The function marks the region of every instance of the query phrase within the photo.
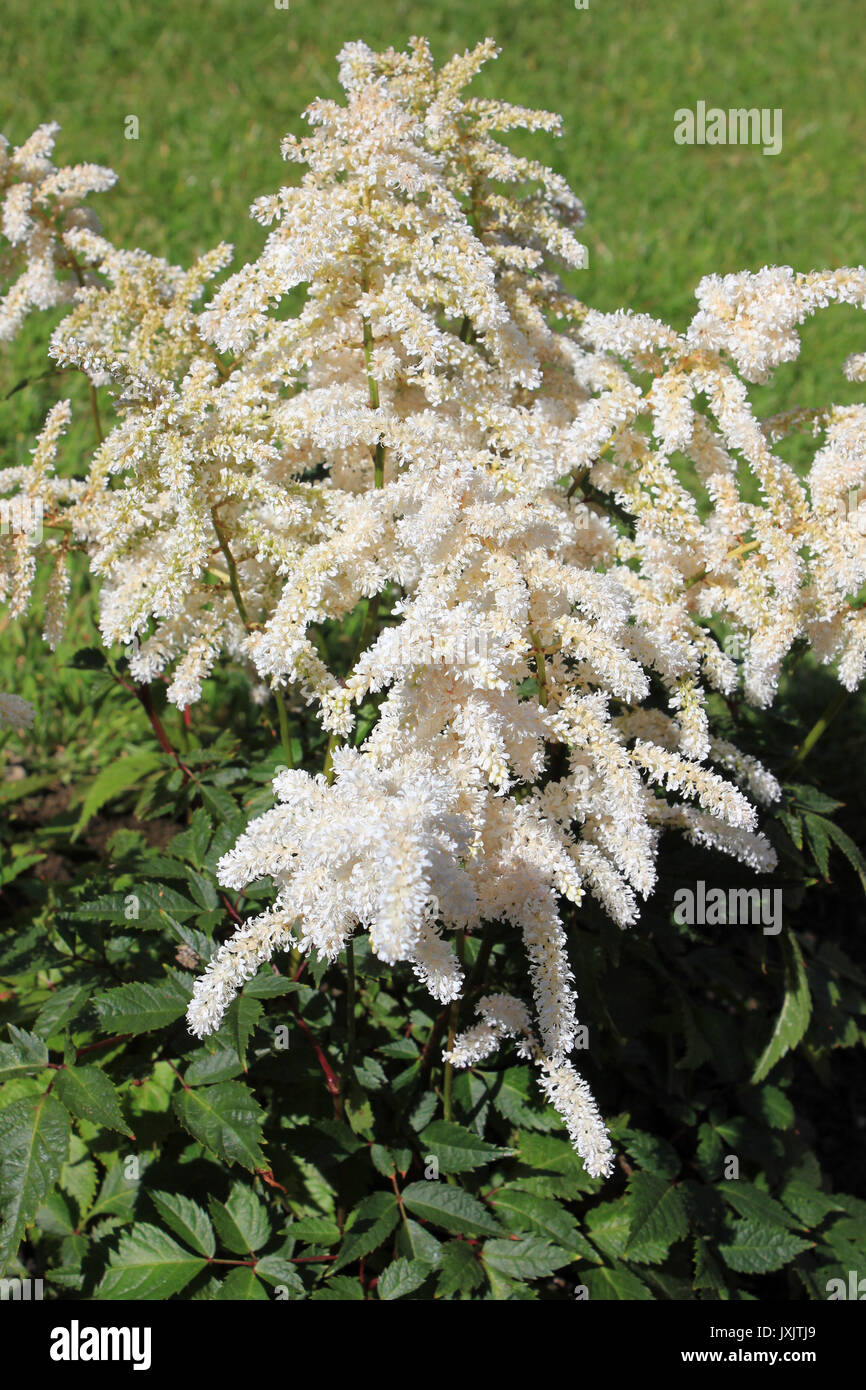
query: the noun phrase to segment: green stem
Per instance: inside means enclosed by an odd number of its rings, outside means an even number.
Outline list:
[[[369,401],[371,409],[378,409],[380,404],[378,384],[371,371],[373,341],[371,324],[365,319],[363,323],[363,334],[364,352],[368,383]],[[385,450],[380,439],[376,445],[374,460],[374,486],[377,490],[384,486],[384,472]]]
[[[282,745],[287,767],[293,769],[295,765],[293,755],[288,716],[284,698],[281,691],[274,690],[276,700]]]
[[[370,406],[374,409],[379,409],[379,396],[378,385],[372,374],[371,366],[373,341],[372,328],[368,320],[364,318],[363,325],[363,340],[365,361],[367,373]]]
[[[98,397],[96,387],[91,382],[89,386],[89,390],[91,410],[94,422],[95,430],[99,444],[102,444],[104,440],[104,435],[102,427],[98,401]]]
[[[443,1079],[443,1097],[444,1117],[447,1122],[452,1119],[453,1103],[453,1082],[454,1066],[448,1060],[445,1064]],[[459,998],[452,1001],[449,1013],[448,1042],[447,1046],[450,1052],[453,1047],[459,1024]],[[464,954],[464,932],[461,928],[456,932],[458,957],[462,965]]]
[[[825,732],[829,725],[842,708],[848,696],[849,692],[843,688],[838,691],[797,749],[785,776],[787,778],[803,763],[815,745]]]
[[[355,1004],[356,990],[355,981],[354,942],[350,939],[346,946],[346,1009],[347,1049],[345,1063],[342,1075],[341,1090],[345,1094],[351,1079],[356,1047]]]
[[[484,927],[478,954],[468,981],[468,989],[473,989],[483,981],[488,966],[494,943],[494,925],[492,921],[488,921]]]
[[[331,732],[326,751],[323,768],[323,772],[329,784],[333,782],[334,773],[333,768],[333,754],[334,750],[339,744],[339,735]]]
[[[578,487],[580,487],[588,475],[589,469],[585,468],[572,473],[572,481],[565,496],[569,499],[573,496]]]
[[[384,474],[385,452],[384,446],[380,440],[376,446],[374,461],[374,489],[381,489],[384,485]]]
[[[238,612],[246,629],[250,631],[250,624],[240,589],[235,561],[230,549],[227,537],[217,517],[217,509],[215,505],[211,510],[212,519],[220,548],[226,561],[231,589]]]
[[[367,606],[363,621],[360,626],[357,644],[350,665],[350,671],[354,670],[361,655],[365,651],[378,623],[379,615],[380,595],[376,595],[366,600]]]
[[[542,707],[546,707],[548,702],[548,693],[545,656],[542,641],[536,632],[529,631],[535,657],[538,694],[539,703]]]

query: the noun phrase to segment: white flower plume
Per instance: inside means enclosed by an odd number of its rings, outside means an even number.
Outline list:
[[[221,946],[197,985],[188,1021],[198,1036],[215,1030],[238,989],[274,952],[291,947],[335,959],[360,928],[381,960],[406,963],[439,1002],[464,992],[457,933],[517,934],[526,959],[526,1003],[493,992],[449,1056],[467,1066],[512,1037],[531,1059],[591,1173],[610,1172],[611,1147],[594,1102],[569,1060],[578,1027],[569,937],[587,894],[625,928],[653,889],[662,830],[731,854],[756,873],[775,864],[754,809],[779,797],[774,775],[713,727],[712,691],[770,704],[792,645],[806,643],[853,690],[866,672],[866,612],[855,600],[866,579],[866,404],[758,417],[748,389],[797,356],[805,318],[834,301],[866,308],[864,267],[799,273],[786,266],[702,280],[694,320],[681,331],[641,313],[593,311],[565,291],[554,265],[583,266],[581,203],[555,172],[508,149],[498,136],[513,129],[559,131],[557,116],[466,95],[464,87],[497,50],[489,39],[437,70],[423,38],[403,53],[350,43],[339,56],[345,102],[313,102],[306,137],[285,139],[283,156],[304,172],[252,208],[267,233],[260,256],[228,274],[232,247],[222,243],[185,270],[140,250],[118,251],[79,204],[114,178],[92,165],[54,169],[52,125],[0,160],[1,227],[14,280],[0,303],[0,338],[12,336],[30,309],[71,306],[52,336],[52,357],[114,393],[112,414],[85,476],[66,476],[56,462],[70,407],[54,406],[28,465],[0,470],[0,504],[39,506],[51,570],[46,638],[60,638],[71,551],[83,549],[100,584],[100,628],[106,644],[135,642],[131,673],[140,683],[165,678],[172,703],[190,706],[221,659],[241,665],[261,700],[270,686],[307,701],[331,737],[329,776],[289,771],[276,780],[277,805],[252,823],[219,865],[227,888],[272,876],[276,899]],[[0,532],[0,596],[23,613],[33,588],[37,548],[21,526]],[[358,611],[368,614],[355,655],[332,669],[319,632]],[[811,466],[798,474],[777,446],[801,429],[816,438]],[[376,722],[357,733],[357,710],[376,702]],[[863,353],[844,366],[852,383],[866,376]],[[286,300],[302,285],[303,307],[287,317]]]

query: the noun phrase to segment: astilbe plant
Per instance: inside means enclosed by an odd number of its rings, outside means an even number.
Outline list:
[[[576,996],[560,902],[592,895],[620,927],[630,927],[654,885],[659,834],[669,828],[765,872],[776,862],[754,808],[780,796],[773,773],[712,732],[708,692],[743,693],[758,708],[772,702],[785,658],[804,639],[852,690],[866,667],[866,620],[855,599],[866,575],[866,536],[844,502],[866,479],[866,406],[854,405],[760,420],[748,392],[799,353],[798,325],[832,301],[866,307],[864,268],[797,274],[785,266],[701,281],[696,315],[683,333],[643,314],[595,312],[566,291],[552,266],[584,267],[581,202],[552,170],[513,153],[496,137],[516,129],[559,133],[557,116],[463,95],[466,84],[497,51],[491,40],[435,70],[426,41],[413,40],[406,54],[349,43],[340,54],[345,104],[317,100],[306,112],[311,134],[282,148],[306,173],[251,210],[270,231],[259,257],[202,295],[232,260],[223,244],[185,270],[106,241],[80,199],[112,184],[110,171],[88,166],[56,170],[49,161],[56,127],[43,127],[2,164],[4,270],[15,280],[0,308],[0,335],[11,338],[27,311],[71,303],[50,341],[54,362],[114,391],[113,418],[84,471],[62,477],[54,466],[71,407],[54,406],[29,464],[0,472],[0,489],[42,507],[50,563],[45,637],[60,640],[70,552],[83,549],[99,582],[102,640],[132,645],[131,675],[142,684],[164,676],[174,705],[193,706],[217,661],[240,663],[262,695],[311,703],[330,739],[319,774],[288,767],[275,778],[276,807],[254,821],[220,862],[221,884],[235,890],[270,875],[277,896],[217,950],[196,986],[187,1021],[199,1037],[215,1031],[238,988],[280,949],[337,959],[362,926],[382,962],[405,962],[443,1006],[465,994],[464,936],[482,933],[481,957],[518,931],[527,962],[523,997],[494,990],[477,1001],[478,1022],[447,1039],[446,1068],[470,1066],[515,1038],[592,1176],[610,1173],[614,1150],[588,1087],[570,1062],[577,1034]],[[25,612],[36,569],[35,541],[20,533],[3,540],[2,587],[15,615]],[[359,643],[347,669],[331,669],[318,633],[361,612]],[[805,479],[780,457],[778,442],[807,427],[820,441]],[[722,629],[743,645],[742,674],[719,637]],[[845,363],[849,380],[864,379],[866,355]],[[358,709],[373,700],[376,718],[359,729]]]

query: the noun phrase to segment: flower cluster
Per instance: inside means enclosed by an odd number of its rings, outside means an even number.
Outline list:
[[[107,191],[117,179],[112,170],[88,163],[56,169],[51,158],[59,126],[54,123],[40,126],[22,145],[9,152],[8,141],[0,135],[0,234],[9,247],[0,256],[0,280],[15,280],[0,301],[0,342],[13,339],[28,313],[72,302],[76,287],[88,283],[87,258],[78,258],[76,233],[98,225],[91,211],[80,203],[89,193]]]
[[[694,321],[681,333],[643,314],[594,312],[566,291],[553,266],[583,267],[580,201],[551,169],[515,154],[498,137],[516,128],[558,133],[558,117],[465,95],[464,87],[496,50],[490,40],[436,69],[423,39],[401,54],[350,43],[340,55],[345,104],[319,100],[306,112],[312,133],[283,143],[285,159],[305,165],[302,179],[255,203],[252,215],[270,229],[259,258],[207,289],[230,263],[224,244],[185,271],[138,251],[118,251],[93,228],[78,224],[56,243],[92,269],[51,341],[54,359],[115,390],[115,418],[82,481],[58,477],[52,463],[68,407],[54,407],[30,467],[0,473],[0,486],[42,498],[47,526],[62,527],[57,566],[71,546],[84,547],[101,582],[101,628],[105,643],[138,641],[131,668],[140,682],[170,671],[169,699],[189,706],[222,655],[314,705],[331,740],[325,771],[281,773],[274,808],[252,823],[219,865],[222,884],[237,889],[270,875],[276,901],[220,947],[197,984],[188,1023],[199,1036],[214,1031],[238,988],[279,948],[336,959],[361,926],[383,962],[405,962],[443,1005],[460,997],[466,982],[458,944],[468,932],[521,937],[531,1003],[500,992],[481,999],[479,1021],[452,1041],[445,1060],[466,1067],[514,1037],[593,1175],[611,1171],[613,1149],[586,1083],[570,1064],[579,1024],[562,902],[594,897],[620,926],[631,925],[654,886],[659,833],[671,828],[766,872],[775,862],[753,806],[780,795],[773,775],[710,729],[708,691],[733,692],[741,675],[723,634],[742,640],[745,698],[768,704],[791,646],[802,639],[853,689],[866,668],[866,623],[854,600],[866,577],[866,537],[844,505],[866,481],[866,405],[759,420],[747,390],[799,352],[798,325],[831,301],[866,306],[864,268],[796,276],[788,267],[702,281]],[[4,233],[42,265],[48,242],[27,240],[36,156],[16,153]],[[344,620],[361,606],[367,617],[349,669],[331,670],[316,637],[321,622]],[[20,612],[32,577],[33,553],[16,538],[3,563],[6,587]],[[807,478],[799,476],[775,446],[804,424],[820,438]],[[47,185],[54,197],[108,184],[91,170]],[[359,743],[356,710],[376,695],[379,718]],[[296,314],[281,308],[299,285],[306,293]],[[866,377],[866,356],[845,366],[852,381]]]

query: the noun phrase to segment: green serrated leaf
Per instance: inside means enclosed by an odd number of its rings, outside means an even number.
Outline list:
[[[259,1000],[250,996],[245,991],[232,1001],[219,1031],[220,1035],[229,1039],[244,1070],[246,1070],[246,1056],[249,1040],[255,1030],[264,1011],[263,1006]]]
[[[300,991],[303,987],[300,983],[294,982],[281,975],[276,975],[272,973],[260,973],[244,985],[243,990],[244,995],[256,998],[269,998]]]
[[[228,1081],[193,1089],[184,1089],[174,1095],[172,1103],[179,1122],[204,1146],[229,1163],[236,1163],[253,1171],[267,1166],[261,1147],[263,1112],[247,1087],[240,1082]]]
[[[672,1179],[678,1176],[682,1165],[675,1149],[663,1139],[643,1131],[627,1129],[621,1136],[631,1157],[638,1163],[643,1170],[663,1178]]]
[[[801,805],[813,811],[821,813],[830,813],[841,808],[843,803],[820,792],[817,788],[803,784],[791,784],[791,789],[795,796],[796,801]]]
[[[395,1244],[395,1253],[411,1260],[419,1260],[432,1267],[438,1265],[442,1248],[440,1242],[427,1227],[404,1215],[404,1219],[398,1229]]]
[[[543,1195],[571,1197],[577,1192],[593,1191],[599,1188],[600,1180],[591,1178],[587,1173],[581,1160],[569,1142],[554,1135],[529,1132],[522,1130],[517,1134],[518,1150],[521,1161],[530,1168],[538,1171],[538,1179],[533,1190],[543,1191]],[[524,1187],[528,1184],[522,1177],[519,1184]]]
[[[478,1199],[458,1187],[439,1183],[435,1181],[420,1181],[407,1186],[402,1193],[403,1202],[406,1208],[422,1220],[458,1235],[502,1235],[502,1228]]]
[[[541,1277],[551,1275],[559,1268],[571,1262],[571,1255],[546,1240],[533,1236],[515,1240],[492,1239],[485,1242],[482,1251],[482,1259],[485,1265],[512,1279]]]
[[[696,1237],[694,1245],[694,1275],[692,1287],[697,1290],[702,1289],[709,1289],[720,1294],[726,1287],[723,1273],[720,1266],[711,1253],[707,1242],[703,1239]]]
[[[390,1193],[374,1193],[359,1204],[356,1223],[343,1242],[337,1258],[332,1267],[334,1273],[349,1264],[368,1255],[386,1240],[396,1225],[399,1218],[399,1207],[396,1196]]]
[[[40,853],[23,853],[15,858],[5,862],[0,862],[0,885],[4,887],[10,884],[28,869],[45,860],[45,855]],[[6,856],[0,855],[0,861]]]
[[[0,805],[4,805],[23,798],[55,782],[56,773],[48,773],[28,776],[19,781],[0,783]]]
[[[70,1205],[60,1191],[56,1190],[50,1194],[45,1203],[37,1212],[35,1217],[36,1225],[42,1230],[53,1235],[69,1236],[74,1234],[76,1225]]]
[[[186,876],[192,898],[204,911],[216,911],[221,905],[217,888],[209,878],[192,868],[187,868]]]
[[[773,1085],[765,1085],[757,1092],[757,1104],[762,1116],[768,1124],[777,1129],[787,1129],[793,1126],[795,1115],[793,1106],[785,1093]]]
[[[780,809],[777,813],[779,819],[786,829],[797,850],[803,852],[803,825],[801,815]]]
[[[432,1267],[423,1261],[398,1258],[389,1265],[378,1278],[377,1291],[380,1300],[391,1301],[405,1297],[419,1289],[430,1274]]]
[[[15,1252],[27,1224],[32,1221],[59,1177],[69,1146],[70,1116],[63,1106],[51,1093],[20,1098],[0,1111],[0,1209],[3,1213],[0,1228],[0,1275],[4,1272]]]
[[[530,1076],[528,1067],[511,1067],[489,1079],[494,1082],[491,1088],[491,1101],[494,1109],[512,1124],[529,1129],[549,1130],[553,1125],[559,1123],[558,1118],[553,1119],[531,1107],[530,1098]]]
[[[99,1067],[86,1065],[66,1066],[57,1072],[54,1089],[57,1096],[73,1114],[94,1124],[132,1135],[120,1109],[115,1089],[109,1077]]]
[[[581,1271],[581,1282],[587,1287],[591,1301],[653,1301],[653,1296],[646,1284],[626,1267],[618,1263],[608,1266],[589,1268]]]
[[[825,821],[826,833],[844,855],[857,874],[864,889],[866,892],[866,858],[856,844],[835,822]]]
[[[834,1198],[805,1182],[795,1179],[786,1184],[781,1193],[781,1200],[806,1227],[816,1226],[832,1211],[837,1211],[842,1209]]]
[[[131,1220],[134,1212],[138,1188],[138,1178],[127,1177],[124,1162],[117,1160],[107,1171],[98,1195],[89,1213],[89,1220],[107,1214],[114,1215],[126,1220]]]
[[[212,833],[212,823],[205,809],[199,806],[195,811],[186,830],[173,838],[169,847],[172,855],[189,860],[197,868],[201,868]]]
[[[508,1152],[486,1142],[475,1133],[462,1125],[443,1120],[437,1120],[425,1128],[418,1137],[425,1155],[430,1154],[437,1158],[442,1171],[452,1173],[468,1171],[485,1165]]]
[[[146,751],[119,758],[107,766],[95,779],[84,798],[78,820],[70,838],[75,840],[90,820],[105,803],[115,796],[127,790],[149,774],[165,767],[165,758],[162,754]]]
[[[207,1215],[197,1203],[183,1195],[161,1191],[151,1191],[149,1195],[163,1219],[173,1232],[195,1251],[206,1257],[212,1257],[215,1252],[215,1240],[213,1228]]]
[[[117,1250],[111,1253],[108,1269],[95,1293],[97,1300],[166,1300],[183,1289],[206,1265],[205,1259],[186,1250],[163,1230],[147,1223],[140,1223],[121,1237]]]
[[[240,828],[240,824],[243,819],[233,798],[224,788],[201,783],[200,788],[203,801],[213,817],[217,825],[226,824]]]
[[[394,1158],[388,1149],[378,1144],[372,1144],[370,1151],[371,1161],[378,1172],[389,1180],[396,1175],[396,1166]]]
[[[11,1041],[0,1045],[0,1081],[7,1081],[14,1077],[36,1074],[47,1066],[49,1059],[48,1049],[43,1039],[20,1028],[10,1024],[7,1029]]]
[[[91,1159],[85,1159],[64,1163],[59,1179],[60,1187],[76,1201],[82,1221],[87,1218],[96,1192],[98,1179],[96,1165]]]
[[[339,1275],[330,1279],[322,1286],[314,1291],[311,1296],[311,1301],[364,1301],[364,1292],[359,1278],[352,1278],[345,1276]]]
[[[456,1293],[469,1293],[484,1282],[484,1274],[478,1256],[473,1247],[462,1241],[455,1240],[447,1242],[442,1248],[439,1277],[437,1283],[437,1293],[440,1298],[449,1298]]]
[[[253,1253],[270,1240],[271,1226],[266,1207],[250,1188],[241,1183],[235,1183],[225,1205],[211,1196],[208,1200],[209,1210],[222,1244],[231,1251],[243,1255]]]
[[[516,1231],[525,1231],[545,1238],[570,1253],[572,1257],[583,1257],[598,1263],[599,1255],[579,1231],[574,1217],[556,1200],[540,1196],[517,1188],[500,1187],[488,1199],[505,1226]]]
[[[810,1021],[812,1008],[811,997],[805,965],[799,943],[793,933],[786,931],[781,941],[784,963],[785,998],[771,1038],[753,1072],[751,1080],[754,1085],[763,1080],[782,1057],[799,1043],[805,1034]]]
[[[411,1038],[399,1038],[376,1049],[380,1055],[399,1060],[413,1060],[419,1056],[419,1047]]]
[[[284,1233],[289,1237],[303,1243],[330,1246],[337,1244],[341,1237],[339,1228],[334,1221],[326,1217],[302,1217],[293,1221],[284,1229]]]
[[[291,1263],[278,1252],[259,1258],[255,1267],[257,1275],[273,1285],[279,1287],[285,1287],[288,1292],[297,1296],[304,1297],[306,1292],[304,1285]]]
[[[810,813],[805,813],[803,819],[811,846],[822,877],[827,880],[829,876],[829,861],[830,841],[826,827],[830,824],[824,818]]]
[[[164,1028],[185,1014],[191,997],[191,988],[182,984],[176,974],[169,974],[162,980],[155,982],[137,982],[125,984],[97,996],[93,1002],[99,1016],[100,1031],[137,1034]]]
[[[740,1273],[755,1274],[769,1272],[779,1269],[810,1247],[812,1243],[777,1225],[763,1224],[754,1220],[735,1221],[732,1242],[719,1244],[719,1251],[728,1267]]]
[[[218,1300],[237,1301],[269,1301],[269,1296],[266,1288],[256,1276],[256,1272],[251,1268],[236,1268],[231,1270],[225,1279],[221,1282],[219,1290],[216,1296]]]
[[[410,1124],[416,1132],[425,1128],[433,1117],[438,1104],[438,1098],[434,1091],[427,1091],[421,1097],[417,1105],[410,1116]]]
[[[781,1204],[751,1183],[744,1180],[732,1180],[718,1184],[716,1188],[740,1216],[761,1224],[789,1228],[797,1224]]]
[[[367,1095],[353,1076],[344,1094],[344,1106],[345,1114],[354,1133],[360,1135],[367,1136],[371,1134],[373,1125],[373,1115],[372,1106]]]
[[[60,1032],[69,1024],[73,1023],[84,1010],[91,998],[92,988],[89,984],[76,984],[55,990],[50,997],[41,1007],[34,1024],[34,1030],[44,1038],[49,1038]]]
[[[654,1174],[634,1171],[629,1180],[629,1230],[626,1253],[639,1262],[660,1263],[670,1246],[687,1234],[688,1224],[682,1199],[675,1184]]]
[[[243,1068],[235,1047],[218,1046],[212,1050],[207,1046],[194,1055],[184,1074],[184,1082],[190,1086],[206,1085],[231,1079],[242,1073]]]

